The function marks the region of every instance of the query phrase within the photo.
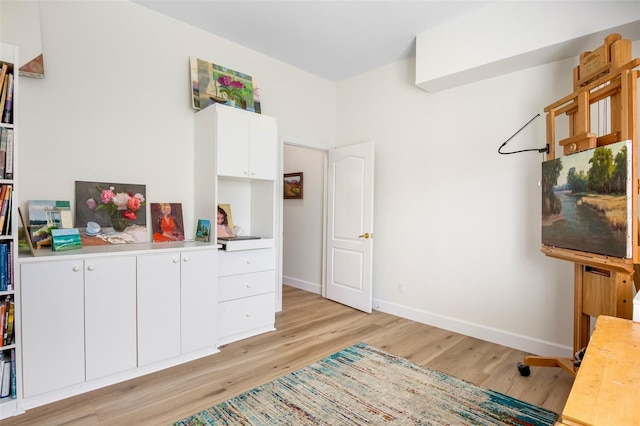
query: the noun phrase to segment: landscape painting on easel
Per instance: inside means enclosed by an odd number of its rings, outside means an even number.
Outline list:
[[[623,141],[542,162],[542,244],[557,247],[622,258],[630,258],[632,254],[631,218],[632,214],[631,195],[631,141]]]

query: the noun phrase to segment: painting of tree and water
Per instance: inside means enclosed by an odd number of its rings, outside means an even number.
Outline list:
[[[632,210],[631,201],[631,141],[624,141],[542,162],[542,244],[546,245],[629,259],[632,255],[631,247],[632,243],[630,226]]]

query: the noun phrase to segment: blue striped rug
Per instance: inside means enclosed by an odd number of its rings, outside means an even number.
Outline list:
[[[175,423],[174,425],[375,425],[385,424],[409,425],[554,425],[557,414],[533,405],[421,366],[363,343],[359,343],[312,364]]]

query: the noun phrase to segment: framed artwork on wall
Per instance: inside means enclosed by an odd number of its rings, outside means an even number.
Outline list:
[[[222,66],[205,61],[196,57],[190,57],[192,96],[192,106],[196,109],[202,109],[215,103],[220,103],[260,114],[261,110],[258,87],[255,79],[248,75]]]
[[[284,174],[284,199],[303,199],[303,172],[298,172],[294,173],[290,173]]]

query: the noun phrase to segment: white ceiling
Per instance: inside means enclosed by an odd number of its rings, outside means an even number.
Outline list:
[[[306,71],[334,82],[346,79],[415,54],[415,35],[486,5],[489,1],[403,1],[399,0],[375,1],[356,0],[338,1],[299,0],[279,1],[261,0],[257,1],[187,0],[133,0],[134,2]]]

